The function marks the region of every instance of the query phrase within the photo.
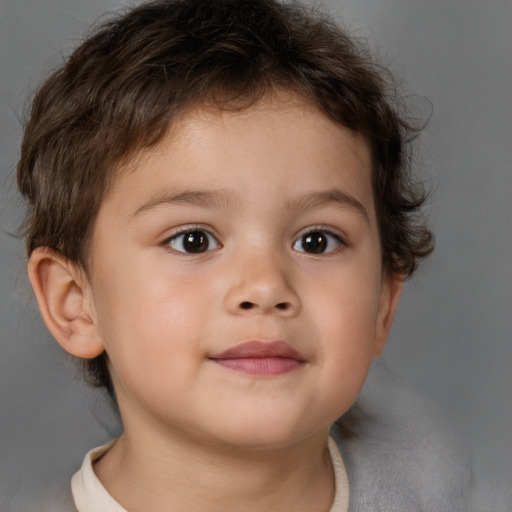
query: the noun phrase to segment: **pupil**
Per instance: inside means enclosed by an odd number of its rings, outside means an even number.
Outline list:
[[[307,252],[317,254],[323,253],[327,246],[327,240],[324,234],[320,232],[313,232],[315,233],[310,233],[304,236],[302,242],[303,249]]]
[[[208,239],[203,232],[199,231],[189,232],[185,237],[184,242],[184,247],[188,252],[195,253],[205,252],[208,247]]]

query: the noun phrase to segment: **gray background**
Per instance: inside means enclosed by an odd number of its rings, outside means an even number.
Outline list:
[[[437,403],[442,414],[455,423],[460,439],[467,439],[473,466],[472,511],[512,511],[512,272],[511,268],[512,57],[512,2],[508,0],[332,0],[323,4],[359,37],[365,39],[402,80],[418,112],[425,115],[433,104],[432,119],[421,141],[418,169],[434,190],[428,213],[437,236],[437,250],[415,279],[408,283],[386,352],[379,363],[399,384],[416,390]],[[51,339],[38,316],[25,274],[22,243],[9,235],[21,221],[23,209],[14,187],[14,170],[21,134],[20,117],[24,111],[25,97],[78,41],[92,22],[105,12],[115,10],[127,2],[100,0],[0,0],[0,501],[0,511],[38,510],[65,486],[87,450],[109,439],[120,427],[105,401],[77,380],[73,364]],[[371,383],[385,389],[386,383],[377,376]]]

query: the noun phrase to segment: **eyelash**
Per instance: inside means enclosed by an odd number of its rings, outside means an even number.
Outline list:
[[[292,246],[297,252],[302,252],[306,254],[315,255],[328,256],[339,251],[338,249],[349,246],[345,239],[340,233],[325,226],[312,226],[301,231],[296,238]],[[301,242],[304,243],[304,239],[309,235],[315,234],[318,233],[327,237],[335,240],[337,247],[329,250],[317,253],[298,250],[295,245]],[[327,240],[326,244],[329,244],[329,240]]]
[[[222,247],[222,245],[219,241],[217,236],[213,235],[210,230],[200,225],[189,225],[178,229],[175,233],[163,240],[160,245],[167,247],[176,252],[187,255],[196,255],[203,254]],[[331,229],[324,226],[310,226],[300,232],[294,240],[292,247],[295,251],[313,255],[329,255],[338,251],[339,247],[344,247],[348,245],[344,238],[337,232],[335,232]],[[184,235],[191,235],[195,233],[206,234],[205,247],[199,246],[197,251],[188,250],[181,250],[173,246],[173,242],[179,241]],[[318,238],[311,241],[320,245],[320,252],[301,250],[296,246],[302,242],[302,248],[304,248],[305,238],[306,237],[317,233],[325,237],[322,241]],[[333,239],[338,246],[327,250]],[[211,248],[212,242],[217,246]],[[182,247],[185,240],[181,239]]]
[[[200,225],[190,225],[188,226],[183,226],[170,236],[163,240],[160,245],[168,247],[174,251],[186,255],[203,254],[212,250],[210,247],[213,240],[217,245],[216,249],[222,247],[222,245],[219,241],[217,236],[213,235],[210,230]],[[180,250],[172,246],[172,242],[178,240],[186,234],[201,233],[206,235],[208,243],[205,250],[197,251],[198,252],[190,251]]]

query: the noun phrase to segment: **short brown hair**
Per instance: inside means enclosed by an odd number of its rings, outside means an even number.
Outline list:
[[[415,129],[400,115],[386,75],[349,36],[325,17],[295,3],[283,4],[273,0],[166,0],[145,3],[101,26],[73,52],[66,62],[45,81],[35,96],[25,132],[18,169],[18,185],[29,204],[25,228],[28,255],[38,246],[48,246],[86,269],[88,240],[104,194],[121,163],[136,152],[158,143],[176,118],[195,106],[208,103],[223,109],[244,109],[274,90],[290,90],[318,107],[326,116],[363,136],[370,148],[373,159],[373,185],[381,241],[383,269],[408,277],[413,273],[420,259],[433,251],[433,238],[418,212],[425,199],[424,189],[411,178],[407,144],[415,136]],[[104,356],[87,361],[90,382],[113,391]]]

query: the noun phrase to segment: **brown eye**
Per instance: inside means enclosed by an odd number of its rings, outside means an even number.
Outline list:
[[[320,232],[316,232],[308,234],[302,237],[302,247],[305,252],[316,254],[319,254],[324,252],[327,246],[327,242],[326,238],[324,234]]]
[[[294,243],[293,248],[298,251],[313,254],[319,254],[328,253],[338,248],[342,245],[342,240],[337,235],[324,231],[313,231],[306,234],[301,237]]]
[[[200,254],[219,247],[220,245],[213,235],[205,231],[199,230],[193,230],[175,235],[167,242],[173,249],[179,252],[193,254]]]

